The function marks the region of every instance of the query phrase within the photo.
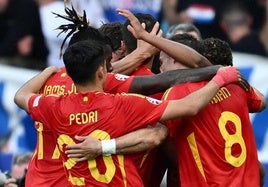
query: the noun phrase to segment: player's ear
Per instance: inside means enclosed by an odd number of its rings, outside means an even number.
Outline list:
[[[99,66],[99,67],[96,72],[96,80],[100,80],[104,79],[105,76],[107,71],[106,72],[106,67],[102,66]]]
[[[126,45],[124,41],[121,41],[121,49],[124,55],[126,52]]]

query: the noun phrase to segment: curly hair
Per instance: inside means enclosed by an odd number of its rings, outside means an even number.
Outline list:
[[[202,50],[201,54],[207,58],[212,64],[216,65],[222,65],[226,66],[233,65],[233,62],[232,51],[228,43],[227,42],[220,39],[211,37],[212,38],[207,38],[201,41],[202,45]]]
[[[112,22],[110,23],[106,23],[102,25],[99,29],[99,31],[100,31],[109,38],[112,46],[111,46],[113,51],[114,51],[118,50],[121,46],[122,36],[122,30],[123,24],[119,22]]]

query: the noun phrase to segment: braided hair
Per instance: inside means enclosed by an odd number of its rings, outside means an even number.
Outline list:
[[[65,9],[66,15],[62,15],[52,12],[54,14],[58,17],[59,17],[71,22],[70,24],[65,24],[61,25],[57,28],[55,29],[61,30],[58,36],[62,34],[63,33],[67,33],[67,34],[62,43],[60,50],[60,56],[61,58],[62,54],[63,47],[66,41],[70,36],[71,38],[69,42],[69,46],[77,42],[86,40],[90,39],[95,41],[100,42],[105,45],[105,44],[111,46],[110,43],[109,38],[102,33],[97,29],[91,26],[90,27],[90,22],[88,21],[85,10],[83,12],[83,16],[79,15],[72,5],[71,8],[65,7]]]

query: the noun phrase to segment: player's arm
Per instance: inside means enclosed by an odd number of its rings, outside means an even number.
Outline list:
[[[158,49],[152,45],[142,40],[137,40],[137,48],[129,54],[120,60],[116,62],[112,63],[114,73],[119,73],[127,75],[131,74],[136,68],[143,64],[145,60],[150,58],[160,51]],[[153,35],[157,37],[161,37],[162,36],[162,32],[157,32],[159,29],[159,24],[158,26],[156,25],[149,34]]]
[[[146,59],[151,57],[150,54],[145,52],[145,53],[139,49],[137,49],[135,50],[120,60],[112,63],[113,71],[114,73],[118,73],[127,75],[131,73],[138,67],[143,64],[143,63]]]
[[[136,153],[152,149],[159,145],[164,141],[168,134],[168,130],[167,127],[159,123],[154,127],[143,128],[129,133],[115,139],[109,140],[103,140],[101,141],[95,138],[88,136],[81,137],[76,137],[81,143],[76,144],[67,146],[67,150],[66,153],[69,157],[73,158],[77,158],[77,162],[96,158],[98,156],[104,154],[129,154]]]
[[[166,72],[151,76],[135,76],[129,90],[130,93],[138,93],[146,95],[154,94],[159,92],[163,92],[174,85],[177,84],[188,82],[206,80],[212,79],[211,78],[216,74],[217,70],[222,66],[218,65],[214,65],[216,66],[211,66],[199,68],[189,69],[181,69],[168,71]]]
[[[51,67],[48,67],[28,81],[21,87],[19,89],[16,93],[14,97],[14,101],[19,107],[23,109],[27,112],[29,111],[28,108],[28,102],[31,96],[38,93],[41,88],[43,85],[52,74],[58,71],[58,68],[54,66],[49,66]]]
[[[153,35],[151,35],[143,28],[138,20],[130,11],[122,9],[117,9],[118,13],[123,16],[130,20],[131,25],[128,26],[128,30],[138,39],[142,39],[158,48],[166,53],[177,61],[187,66],[192,67],[200,67],[209,65],[213,65],[209,62],[210,61],[190,47],[184,45],[164,38],[160,38]],[[158,22],[155,24],[159,24]]]
[[[160,123],[159,123],[154,127],[149,127],[137,130],[126,135],[121,137],[116,138],[116,154],[126,154],[137,153],[155,148],[156,147],[163,143],[163,142],[166,138],[168,134],[168,128]]]
[[[207,105],[216,94],[218,92],[219,88],[227,84],[231,83],[235,83],[241,81],[243,81],[239,72],[236,68],[232,67],[223,67],[218,70],[217,74],[213,77],[211,81],[208,82],[205,86],[181,99],[177,100],[170,100],[160,120],[161,121],[163,121],[176,118],[196,115],[197,113]]]

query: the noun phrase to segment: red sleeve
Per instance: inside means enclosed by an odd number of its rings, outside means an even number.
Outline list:
[[[258,112],[260,110],[261,104],[261,100],[260,98],[256,93],[252,87],[248,93],[247,91],[247,101],[250,114],[251,113]]]
[[[113,93],[113,94],[125,92],[126,94],[129,90],[131,85],[134,78],[134,76],[130,76],[119,74],[108,73],[106,79],[106,81],[104,87],[104,91],[108,93]]]
[[[129,114],[124,116],[125,117],[129,127],[133,130],[133,128],[135,129],[143,127],[145,126],[140,126],[143,124],[155,126],[156,122],[159,121],[163,114],[167,106],[168,102],[155,99],[137,94],[122,94],[121,93],[120,98],[122,102],[118,104],[120,104],[124,111],[124,113]]]
[[[28,104],[29,112],[33,120],[39,121],[40,122],[44,124],[48,124],[45,117],[43,116],[44,112],[43,108],[50,108],[54,106],[54,100],[59,96],[44,96],[36,94],[37,95],[33,95],[29,100]],[[47,113],[50,110],[46,110]],[[49,97],[51,99],[46,99]],[[36,120],[37,119],[39,120]]]
[[[164,94],[162,98],[162,100],[173,100],[182,98],[189,94],[189,92],[187,88],[186,90],[185,84],[181,84],[183,85],[177,85],[168,89]],[[175,137],[177,133],[179,128],[180,128],[180,124],[183,124],[183,119],[181,118],[176,118],[178,119],[168,120],[163,123],[168,127],[170,136],[173,137]]]

